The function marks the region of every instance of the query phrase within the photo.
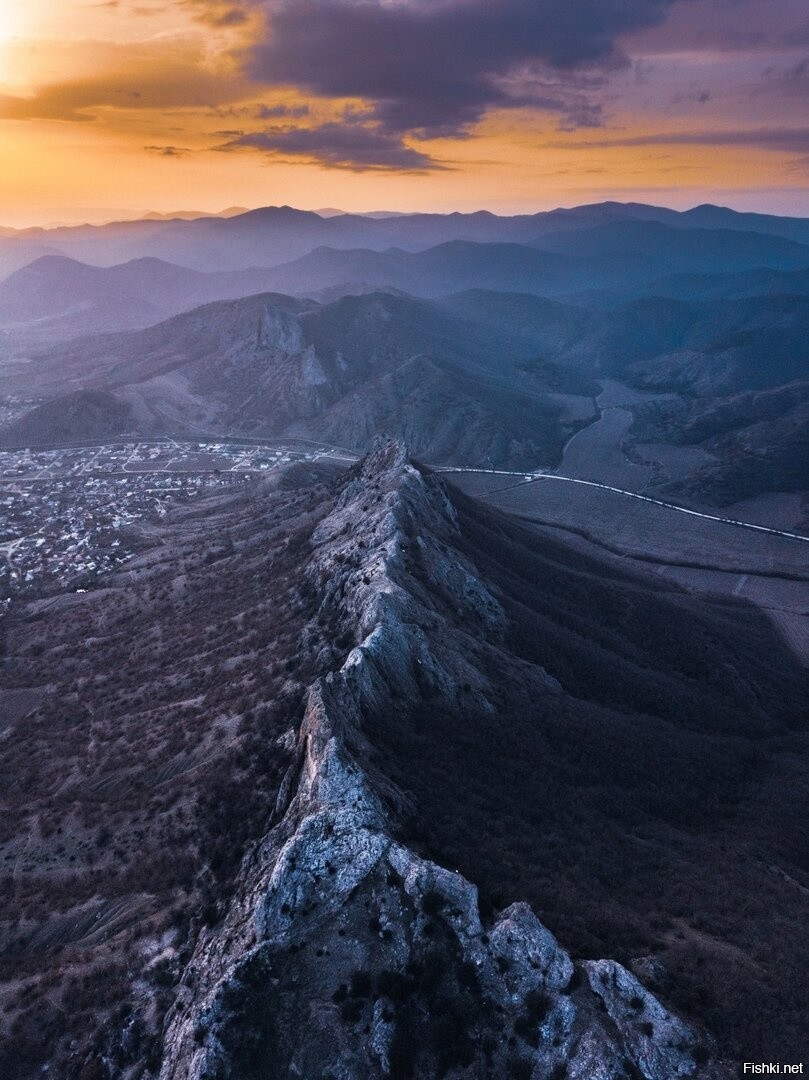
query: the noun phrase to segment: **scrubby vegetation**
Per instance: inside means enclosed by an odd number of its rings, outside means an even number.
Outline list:
[[[740,602],[697,603],[669,586],[655,586],[593,561],[455,493],[459,529],[424,543],[414,516],[397,548],[430,650],[466,676],[440,690],[426,671],[414,673],[422,694],[368,707],[363,733],[348,733],[346,743],[389,801],[400,834],[411,846],[478,884],[485,916],[515,900],[528,900],[565,947],[581,957],[647,958],[641,976],[655,992],[709,1025],[724,1051],[752,1061],[801,1055],[809,1003],[800,960],[809,893],[806,679],[762,617]],[[359,632],[347,585],[367,539],[305,576],[312,530],[333,503],[334,487],[310,483],[219,502],[173,523],[103,591],[51,599],[7,620],[5,685],[50,690],[34,712],[8,728],[2,759],[0,974],[5,1039],[0,1075],[22,1080],[50,1059],[68,1080],[101,1078],[101,1054],[121,1072],[134,1063],[151,1070],[159,1063],[162,1022],[202,926],[218,927],[238,882],[243,854],[270,827],[310,681],[341,662]],[[394,1077],[445,1076],[506,1040],[509,1076],[525,1076],[549,1004],[540,990],[527,995],[506,1030],[488,1006],[473,965],[463,963],[443,925],[443,894],[427,890],[419,902],[424,937],[404,971],[384,956],[395,931],[367,904],[357,925],[336,930],[348,950],[353,936],[374,950],[323,988],[325,941],[295,942],[296,954],[255,956],[222,1004],[239,1020],[218,1032],[245,1080],[272,1075],[273,1048],[281,1038],[272,994],[324,1004],[337,1031],[370,1030],[377,1010],[392,1027],[391,1068]],[[459,602],[460,554],[503,606],[506,624],[495,628]]]
[[[325,486],[291,486],[255,497],[256,491],[213,501],[164,528],[155,546],[123,569],[118,588],[42,602],[38,612],[6,619],[4,685],[49,687],[39,708],[5,732],[0,837],[0,1026],[0,1076],[28,1080],[61,1046],[58,1074],[71,1080],[93,1066],[100,1050],[121,1069],[131,1062],[155,1065],[160,1054],[160,1022],[201,925],[217,924],[231,894],[246,845],[265,830],[290,756],[278,741],[302,716],[303,692],[313,677],[316,652],[299,651],[300,631],[316,610],[317,599],[300,574],[309,554],[309,535],[327,503]],[[132,971],[145,974],[151,1001],[132,993]]]

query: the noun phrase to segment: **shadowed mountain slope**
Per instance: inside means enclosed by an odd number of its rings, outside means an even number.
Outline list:
[[[155,545],[90,593],[30,603],[6,619],[3,685],[51,687],[36,711],[7,729],[1,765],[14,782],[2,843],[20,872],[6,878],[0,959],[10,1041],[3,1074],[20,1078],[49,1061],[53,1075],[182,1080],[341,1075],[350,1080],[402,1076],[623,1078],[725,1077],[708,1039],[678,1014],[708,1023],[722,1057],[755,1060],[798,1053],[806,1004],[799,956],[806,911],[806,680],[764,619],[739,602],[701,603],[676,589],[619,572],[480,506],[409,463],[400,446],[386,442],[341,478],[300,467],[278,480],[179,512],[152,534]]]
[[[809,475],[809,381],[798,381],[773,389],[754,391],[706,400],[694,399],[657,402],[638,410],[630,435],[631,443],[662,442],[680,446],[701,447],[713,459],[683,481],[671,484],[665,489],[678,496],[724,505],[769,492],[805,492]]]
[[[415,451],[449,460],[527,462],[558,459],[563,443],[581,421],[567,415],[544,373],[526,368],[540,347],[554,354],[570,339],[582,314],[571,308],[530,297],[513,297],[509,303],[472,297],[445,305],[385,294],[345,298],[324,306],[271,294],[208,305],[143,331],[83,339],[37,354],[32,362],[4,369],[3,390],[57,397],[3,430],[4,445],[51,440],[52,425],[60,407],[76,419],[74,439],[86,437],[70,394],[92,388],[112,395],[125,432],[145,434],[202,432],[256,435],[301,434],[360,449],[377,432],[388,429],[406,436]],[[571,392],[590,393],[592,383],[574,367],[564,383]]]
[[[627,372],[636,385],[652,389],[676,390],[687,395],[708,399],[739,391],[771,388],[806,376],[809,371],[809,296],[775,296],[726,301],[693,308],[676,301],[654,300],[637,301],[628,309],[637,311],[646,322],[660,327],[662,317],[666,324],[656,348],[626,349],[627,335],[635,334],[645,342],[651,336],[636,321],[634,325],[625,318],[626,309],[607,318],[614,337],[607,336],[607,360],[615,372]],[[668,336],[668,349],[663,345]]]
[[[575,286],[581,275],[575,261],[566,256],[542,251],[517,243],[479,243],[455,240],[415,253],[395,248],[383,251],[363,250],[340,250],[322,246],[291,263],[277,267],[272,272],[275,287],[291,293],[306,294],[341,285],[349,288],[352,282],[365,282],[399,289],[417,296],[437,297],[471,288],[529,292],[541,295],[553,295],[567,290],[569,285]]]
[[[722,273],[696,274],[675,274],[653,279],[627,289],[596,291],[565,297],[569,302],[604,309],[609,309],[642,297],[664,297],[676,300],[701,302],[771,296],[809,296],[809,269],[782,271],[762,268]]]
[[[298,259],[275,267],[270,274],[271,287],[280,291],[307,295],[338,286],[349,288],[354,281],[395,288],[420,296],[437,297],[472,288],[507,292],[520,291],[555,297],[590,289],[645,288],[649,282],[675,272],[706,275],[764,268],[784,272],[809,267],[809,247],[783,238],[725,230],[688,230],[650,222],[615,221],[590,229],[570,229],[541,236],[532,244],[529,236],[521,236],[518,242],[454,240],[416,251],[395,247],[384,250],[318,246]]]

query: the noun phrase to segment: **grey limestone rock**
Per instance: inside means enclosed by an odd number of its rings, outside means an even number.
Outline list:
[[[417,536],[436,580],[455,602],[497,627],[499,606],[469,568],[450,563],[440,549],[441,537],[454,527],[437,483],[412,468],[398,444],[382,442],[347,485],[332,514],[317,529],[309,572],[352,618],[362,637],[341,668],[311,686],[305,717],[295,737],[284,736],[285,748],[295,754],[278,802],[276,823],[244,861],[242,886],[222,924],[203,932],[166,1032],[161,1080],[250,1080],[254,1077],[365,1080],[410,1076],[569,1078],[573,1080],[717,1078],[725,1074],[703,1052],[701,1035],[671,1013],[620,965],[608,960],[576,964],[525,903],[515,903],[488,924],[481,918],[476,887],[452,869],[439,867],[396,841],[379,787],[362,763],[361,710],[389,708],[393,694],[417,694],[428,684],[433,694],[451,698],[459,675],[428,631],[431,611],[408,586],[406,563],[414,519],[431,525]]]

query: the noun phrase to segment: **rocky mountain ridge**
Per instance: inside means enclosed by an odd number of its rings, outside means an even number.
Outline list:
[[[1,624],[0,706],[23,709],[3,731],[0,856],[0,1074],[26,1080],[44,1069],[66,1080],[247,1080],[271,1077],[523,1077],[721,1077],[710,1036],[724,1059],[763,1060],[776,1044],[798,1052],[807,1009],[801,950],[806,918],[802,838],[807,813],[805,676],[763,615],[739,600],[700,600],[669,584],[599,560],[466,496],[408,458],[399,444],[384,442],[349,472],[331,463],[299,464],[141,523],[136,556],[83,592],[62,592],[14,605]]]
[[[400,444],[378,444],[313,534],[308,579],[324,596],[322,608],[335,604],[356,618],[358,642],[340,669],[314,682],[300,729],[284,736],[293,758],[276,804],[272,827],[243,863],[244,885],[221,924],[202,932],[167,1029],[160,1080],[206,1080],[268,1076],[361,1078],[448,1076],[568,1077],[572,1080],[722,1076],[699,1034],[647,992],[629,970],[607,959],[575,965],[526,904],[515,903],[492,920],[482,920],[475,887],[455,872],[421,858],[394,838],[389,818],[402,794],[364,764],[362,713],[388,708],[396,699],[419,696],[459,703],[462,685],[484,705],[491,689],[477,668],[441,646],[439,614],[408,573],[406,552],[415,544],[438,593],[471,623],[496,636],[504,631],[504,611],[468,563],[448,557],[442,539],[453,532],[455,512],[440,483],[410,466]],[[545,676],[545,693],[561,693],[555,678]]]
[[[580,420],[567,414],[542,374],[520,368],[543,343],[549,346],[564,336],[579,313],[532,298],[524,298],[523,326],[506,311],[493,311],[488,319],[470,317],[463,297],[444,305],[378,293],[360,297],[348,297],[324,306],[271,293],[203,306],[147,330],[81,339],[37,355],[35,364],[7,365],[0,381],[0,391],[45,393],[48,399],[2,431],[0,445],[13,446],[52,442],[54,430],[74,441],[106,430],[120,434],[239,434],[253,436],[300,435],[363,450],[376,432],[389,431],[406,436],[413,452],[435,460],[526,462],[555,457]],[[85,395],[90,391],[104,391],[108,415]],[[590,387],[575,371],[566,376],[571,389]]]

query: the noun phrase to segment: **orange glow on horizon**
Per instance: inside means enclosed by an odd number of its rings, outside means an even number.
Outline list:
[[[630,67],[614,72],[602,94],[604,126],[587,126],[589,119],[567,123],[551,110],[534,107],[490,110],[463,138],[426,138],[405,134],[400,153],[404,166],[338,159],[334,149],[320,157],[289,134],[364,123],[362,100],[317,97],[301,88],[261,85],[242,62],[242,50],[261,29],[254,15],[228,20],[216,3],[88,5],[71,0],[6,0],[0,22],[0,225],[19,227],[62,221],[100,221],[147,212],[190,209],[214,212],[231,205],[253,206],[289,203],[303,208],[338,207],[350,211],[385,209],[519,213],[606,199],[648,201],[683,207],[710,200],[742,208],[809,215],[806,181],[809,157],[799,146],[800,101],[783,120],[786,95],[775,101],[765,80],[751,91],[751,80],[760,79],[761,61],[740,51],[726,57],[712,49],[664,49],[656,38]],[[754,137],[778,116],[778,127],[796,128],[793,150],[789,130],[781,141]],[[272,146],[254,145],[249,139],[269,130]],[[407,171],[407,155],[435,164]],[[721,144],[724,131],[735,132],[733,144]],[[784,67],[800,61],[784,52]]]

